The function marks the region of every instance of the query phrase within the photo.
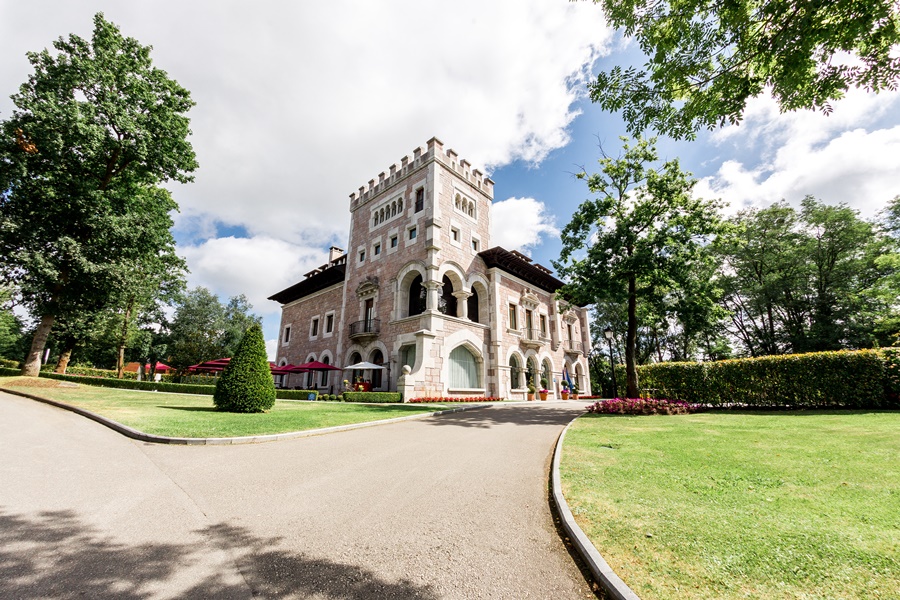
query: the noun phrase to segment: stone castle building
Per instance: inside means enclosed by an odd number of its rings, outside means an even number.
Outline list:
[[[587,309],[569,305],[554,293],[563,285],[548,269],[517,252],[490,246],[490,227],[493,181],[434,138],[350,195],[351,225],[347,253],[333,246],[327,263],[307,274],[303,280],[269,298],[282,304],[281,328],[276,360],[279,365],[318,361],[340,367],[366,361],[386,367],[358,373],[336,371],[291,375],[290,386],[315,387],[339,394],[343,380],[359,376],[370,381],[373,390],[397,391],[399,378],[409,368],[401,383],[406,398],[425,396],[489,396],[524,398],[529,377],[539,389],[541,377],[548,379],[551,398],[558,397],[564,367],[583,395],[590,393],[586,353],[591,348]]]

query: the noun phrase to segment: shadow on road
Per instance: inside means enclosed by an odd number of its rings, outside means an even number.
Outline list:
[[[439,426],[458,426],[480,428],[487,428],[502,424],[509,424],[526,426],[531,425],[565,425],[581,413],[588,404],[580,403],[564,406],[553,406],[524,404],[512,405],[496,405],[490,408],[474,410],[446,415],[442,415],[426,421],[432,425]]]
[[[157,596],[194,598],[303,597],[314,596],[331,600],[384,599],[436,599],[438,594],[428,586],[418,586],[409,581],[388,582],[362,567],[313,558],[275,549],[279,539],[266,539],[252,535],[242,528],[219,523],[202,531],[210,545],[162,543],[130,545],[111,540],[82,521],[71,510],[25,515],[17,515],[0,512],[0,598],[30,599],[83,597],[134,600]],[[243,579],[238,582],[217,572],[205,575],[187,589],[182,586],[167,587],[185,566],[194,564],[210,552],[210,546],[228,551],[236,562]]]

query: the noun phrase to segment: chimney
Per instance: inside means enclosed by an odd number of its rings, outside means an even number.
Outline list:
[[[329,250],[329,264],[335,260],[343,255],[344,251],[336,246],[331,246]]]

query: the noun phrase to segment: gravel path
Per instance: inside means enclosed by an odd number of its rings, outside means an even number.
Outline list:
[[[547,483],[552,447],[563,426],[583,410],[584,402],[550,402],[502,406],[334,434],[248,446],[164,446],[132,441],[78,415],[0,392],[0,598],[214,598],[283,597],[323,599],[577,599],[594,597],[556,533],[547,501]]]

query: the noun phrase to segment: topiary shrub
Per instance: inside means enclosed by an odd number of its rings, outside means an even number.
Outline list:
[[[276,391],[268,360],[261,326],[254,323],[245,333],[236,352],[218,380],[213,398],[214,404],[219,410],[245,413],[266,411],[273,406],[276,396]]]

